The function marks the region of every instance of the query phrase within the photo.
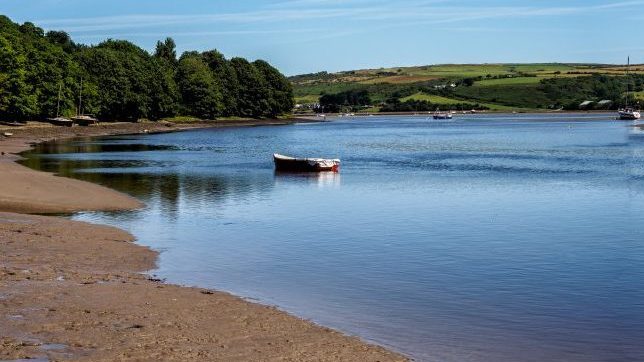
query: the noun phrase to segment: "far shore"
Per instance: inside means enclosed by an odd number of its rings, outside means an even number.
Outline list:
[[[473,112],[469,111],[453,111],[455,116],[462,115],[498,115],[535,114],[539,115],[550,114],[554,115],[577,114],[596,115],[615,114],[617,111],[603,110],[595,110],[585,111],[581,110],[573,111],[534,110],[523,110],[513,111],[505,110],[501,111],[495,110],[482,110]],[[374,116],[421,116],[432,115],[436,111],[407,111],[403,112],[347,112],[357,117]],[[330,117],[337,116],[341,116],[348,113],[314,113],[310,112],[297,114],[297,117],[305,119],[309,119],[312,117],[318,117],[319,114],[323,114]]]
[[[223,292],[166,284],[143,273],[155,267],[158,252],[135,244],[132,235],[115,228],[73,221],[59,217],[27,215],[34,214],[66,213],[89,210],[126,210],[144,207],[141,202],[129,196],[101,186],[32,170],[16,163],[20,153],[40,142],[79,137],[165,132],[210,127],[273,125],[317,120],[295,118],[283,120],[242,120],[177,123],[117,123],[68,128],[37,124],[20,127],[0,126],[0,132],[12,134],[0,137],[0,360],[44,359],[49,360],[110,361],[152,360],[185,361],[407,361],[404,356],[290,315],[273,307],[252,303]]]

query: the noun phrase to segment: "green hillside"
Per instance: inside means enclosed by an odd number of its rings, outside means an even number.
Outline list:
[[[354,110],[410,110],[417,111],[439,107],[443,109],[473,107],[478,109],[501,110],[577,109],[582,102],[588,100],[596,102],[607,99],[613,102],[609,107],[616,108],[625,102],[625,93],[628,79],[630,89],[635,92],[632,101],[644,98],[644,65],[631,65],[631,78],[625,78],[626,67],[622,65],[538,63],[534,64],[455,64],[358,70],[333,73],[321,72],[290,77],[297,103],[302,104],[301,111],[311,111],[311,105],[319,102],[322,95],[335,95],[324,99],[344,104],[324,104],[325,111]],[[350,95],[358,92],[367,92],[371,104],[352,104]]]

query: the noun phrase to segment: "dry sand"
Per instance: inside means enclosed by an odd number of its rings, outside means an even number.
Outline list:
[[[404,357],[379,347],[297,318],[271,307],[251,303],[225,293],[165,284],[141,273],[154,267],[157,253],[133,243],[133,236],[114,228],[72,221],[62,218],[0,212],[0,360],[39,358],[44,360],[133,361],[406,361]],[[0,162],[0,211],[41,212],[58,212],[87,209],[99,210],[140,207],[137,200],[103,187],[33,171],[13,163],[15,156],[5,154]],[[23,151],[29,143],[57,137],[119,133],[135,133],[144,129],[163,130],[140,124],[72,129],[59,128],[16,130],[13,137],[0,141],[0,152]]]

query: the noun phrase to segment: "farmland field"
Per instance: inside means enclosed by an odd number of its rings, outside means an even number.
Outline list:
[[[542,109],[548,107],[561,107],[564,103],[569,106],[586,100],[597,101],[610,98],[619,103],[621,85],[620,80],[608,88],[593,95],[593,86],[586,87],[584,92],[580,91],[582,87],[574,83],[588,77],[606,76],[615,79],[623,78],[626,70],[625,65],[579,64],[538,63],[534,64],[453,64],[354,70],[334,73],[325,72],[291,77],[297,103],[316,103],[322,94],[333,94],[350,91],[367,91],[375,108],[392,97],[404,102],[412,100],[425,101],[436,104],[478,103],[495,110],[513,110]],[[634,81],[637,99],[644,99],[644,65],[631,65],[631,75],[638,80]],[[558,90],[539,86],[547,79],[555,79],[560,88]],[[555,92],[546,96],[547,91]]]

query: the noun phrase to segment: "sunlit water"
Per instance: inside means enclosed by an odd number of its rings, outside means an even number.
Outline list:
[[[625,123],[609,120],[609,116],[553,115],[515,115],[511,116],[463,116],[451,122],[439,122],[420,117],[372,117],[287,126],[200,130],[177,133],[105,138],[42,146],[26,162],[31,166],[97,182],[131,194],[145,201],[148,207],[136,212],[78,214],[75,219],[115,225],[134,233],[140,243],[161,251],[158,270],[152,271],[171,282],[215,288],[277,306],[295,314],[401,351],[421,361],[644,361],[644,135],[635,135]],[[340,174],[300,175],[274,174],[271,153],[340,158],[343,162]]]

